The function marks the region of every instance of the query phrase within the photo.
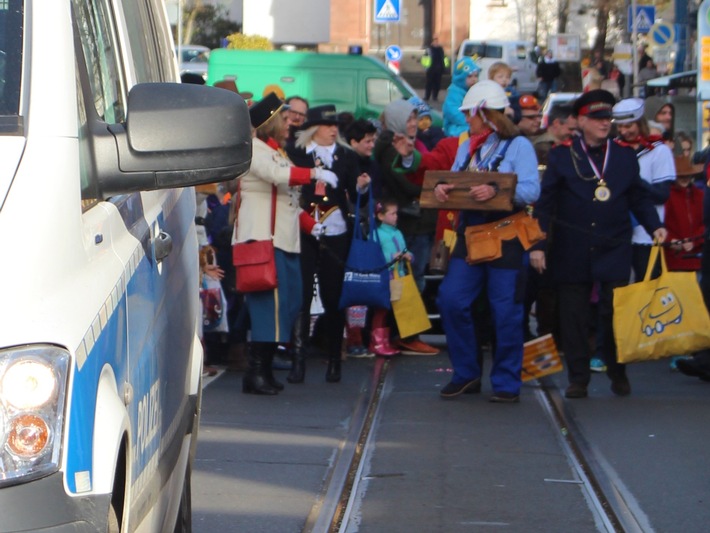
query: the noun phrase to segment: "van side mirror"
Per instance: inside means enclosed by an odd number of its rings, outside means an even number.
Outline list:
[[[129,192],[191,186],[230,180],[248,171],[251,161],[251,131],[247,105],[239,95],[223,89],[199,85],[172,83],[146,83],[136,85],[129,91],[126,121],[122,124],[109,125],[106,133],[94,132],[98,179],[100,194],[104,198]]]

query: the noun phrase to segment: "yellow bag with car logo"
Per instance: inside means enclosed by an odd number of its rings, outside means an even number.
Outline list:
[[[613,299],[613,326],[617,352],[617,359],[621,364],[658,359],[675,355],[684,355],[710,347],[710,320],[695,272],[668,272],[661,246],[652,246],[647,270],[643,281],[615,289]],[[651,281],[651,273],[660,252],[661,276]]]

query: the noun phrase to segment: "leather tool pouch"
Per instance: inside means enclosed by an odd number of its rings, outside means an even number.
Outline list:
[[[526,212],[522,211],[513,215],[497,221],[485,224],[467,227],[465,231],[465,238],[467,250],[467,255],[466,259],[469,264],[476,264],[491,261],[502,257],[502,240],[518,239],[526,251],[532,246],[545,238],[545,233],[541,231],[537,220],[531,217]]]

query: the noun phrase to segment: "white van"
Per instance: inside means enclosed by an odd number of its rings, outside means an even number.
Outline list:
[[[520,93],[531,93],[537,91],[538,81],[536,74],[537,64],[537,59],[532,43],[527,41],[464,40],[459,49],[457,60],[467,56],[476,56],[476,60],[482,71],[478,79],[488,79],[488,68],[494,63],[503,61],[513,68],[513,83],[517,83],[517,88]]]
[[[202,350],[198,334],[200,314],[194,185],[231,179],[247,170],[252,156],[247,107],[238,95],[222,89],[177,83],[177,64],[162,0],[4,0],[0,5],[0,243],[2,271],[0,278],[0,532],[126,532],[191,531],[190,474],[199,420]]]

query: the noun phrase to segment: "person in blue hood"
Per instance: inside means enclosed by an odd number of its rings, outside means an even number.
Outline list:
[[[442,108],[444,120],[444,131],[447,136],[458,136],[462,133],[468,131],[468,125],[466,121],[466,116],[459,109],[468,90],[472,86],[478,81],[478,77],[481,70],[480,66],[470,57],[464,57],[456,62],[452,78],[452,82],[447,91],[447,95]]]

